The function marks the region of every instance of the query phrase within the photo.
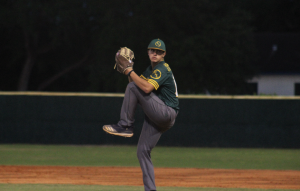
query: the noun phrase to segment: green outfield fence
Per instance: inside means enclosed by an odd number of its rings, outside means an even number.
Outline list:
[[[276,148],[300,148],[300,97],[260,96],[206,96],[180,95],[180,111],[174,126],[164,134],[158,144],[162,146],[184,146],[207,147],[243,147]],[[134,137],[126,138],[109,135],[102,131],[102,125],[116,123],[119,119],[122,102],[124,94],[77,93],[19,92],[0,92],[0,143],[58,144],[137,144],[143,121],[144,115],[140,107],[137,107]]]

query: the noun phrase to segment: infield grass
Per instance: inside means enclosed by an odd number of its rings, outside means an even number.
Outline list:
[[[244,149],[222,148],[193,148],[171,147],[157,147],[153,149],[151,156],[155,167],[172,167],[195,168],[233,169],[262,169],[285,170],[300,170],[300,149]],[[67,166],[139,166],[136,154],[136,146],[87,146],[65,145],[32,145],[14,144],[10,145],[2,144],[0,147],[0,165],[44,165]]]
[[[242,149],[206,148],[156,147],[152,153],[152,159],[155,167],[174,167],[197,168],[239,169],[263,169],[286,170],[300,170],[300,149]],[[65,145],[44,145],[2,144],[0,147],[0,165],[44,165],[67,166],[139,166],[136,154],[136,146],[87,146]],[[142,191],[144,187],[134,186],[112,186],[90,185],[60,185],[38,184],[0,184],[0,190],[7,191],[94,191],[98,190],[105,191]],[[231,188],[193,188],[171,187],[158,187],[158,191],[273,191],[285,191],[281,189],[253,189]]]

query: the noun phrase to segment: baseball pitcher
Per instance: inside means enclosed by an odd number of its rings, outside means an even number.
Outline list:
[[[170,66],[163,60],[166,55],[166,47],[164,42],[159,39],[153,39],[148,46],[148,55],[151,63],[139,77],[133,70],[133,63],[134,55],[133,51],[126,47],[121,48],[116,54],[115,58],[117,71],[128,76],[129,82],[126,89],[120,115],[120,121],[116,124],[106,125],[102,126],[104,131],[110,134],[126,137],[132,137],[134,129],[134,116],[137,104],[140,104],[145,114],[145,118],[139,140],[138,142],[137,155],[143,174],[143,180],[145,191],[156,191],[154,172],[154,168],[151,159],[151,151],[155,146],[163,133],[173,126],[179,110],[178,94],[176,82]]]

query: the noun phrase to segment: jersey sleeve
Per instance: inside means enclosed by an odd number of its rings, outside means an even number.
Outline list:
[[[156,90],[165,82],[168,77],[168,72],[165,67],[160,67],[156,69],[155,69],[151,74],[149,77],[148,82],[154,86],[155,90]]]
[[[141,74],[140,77],[141,78],[145,80],[147,80],[147,78],[143,75],[145,74]]]
[[[147,79],[151,70],[149,67],[140,75],[140,79],[141,78],[148,81],[148,79]]]

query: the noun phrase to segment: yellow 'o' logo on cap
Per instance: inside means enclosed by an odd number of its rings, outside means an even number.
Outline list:
[[[154,44],[158,47],[162,46],[161,45],[161,42],[159,41],[158,41]]]

